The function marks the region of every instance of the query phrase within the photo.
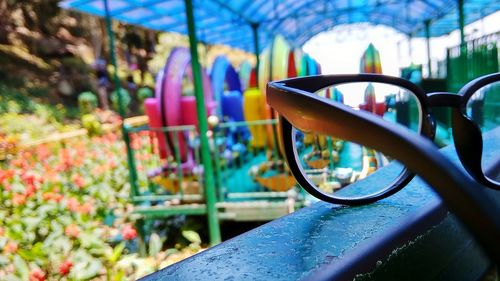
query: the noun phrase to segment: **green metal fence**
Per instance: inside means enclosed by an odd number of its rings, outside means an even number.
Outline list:
[[[469,41],[461,45],[450,48],[447,51],[447,81],[448,91],[455,92],[468,82],[479,76],[499,71],[498,43],[500,38],[500,33],[495,33],[480,38]]]
[[[219,191],[218,201],[234,201],[258,199],[276,200],[289,197],[288,191],[295,186],[295,181],[292,175],[288,173],[274,135],[277,120],[261,120],[257,121],[222,123],[214,129],[213,141],[218,144],[218,150],[214,154],[217,184]],[[252,140],[251,133],[255,136]]]
[[[132,200],[136,203],[159,201],[170,202],[170,204],[180,204],[184,202],[198,202],[203,201],[203,184],[199,145],[196,144],[197,134],[197,129],[193,126],[181,126],[153,129],[146,126],[133,128],[128,129],[134,156],[137,177],[137,181],[132,188]],[[159,154],[160,146],[157,135],[162,134],[165,138],[168,155],[166,158],[162,159]],[[189,161],[183,161],[180,154],[188,150]],[[182,137],[185,141],[180,141]]]
[[[276,120],[261,120],[248,122],[229,122],[220,124],[208,131],[210,153],[213,163],[217,198],[216,202],[209,202],[204,195],[206,174],[202,167],[199,135],[195,126],[182,126],[153,129],[145,126],[128,129],[134,160],[137,178],[132,188],[131,197],[135,206],[135,212],[147,218],[155,218],[173,215],[208,215],[208,205],[213,204],[218,211],[218,218],[237,220],[270,220],[286,214],[303,205],[300,189],[286,167],[275,138]],[[166,143],[166,157],[160,157],[160,140]]]

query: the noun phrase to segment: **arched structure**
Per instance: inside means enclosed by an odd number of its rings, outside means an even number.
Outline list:
[[[173,49],[167,60],[165,66],[157,75],[155,91],[155,98],[150,98],[145,101],[145,111],[149,118],[151,128],[156,128],[186,125],[198,125],[196,107],[195,97],[191,95],[183,95],[183,81],[184,77],[192,78],[192,74],[190,62],[191,58],[188,49],[181,47]],[[202,71],[202,76],[204,91],[204,95],[207,115],[213,114],[215,107],[211,83],[209,78],[205,71]],[[165,134],[161,132],[156,132],[159,142],[161,158],[165,158],[174,151],[173,146],[175,142],[172,138],[172,134]],[[187,160],[188,153],[184,134],[179,134],[178,136],[180,155],[183,161]],[[166,142],[171,147],[167,148]]]
[[[210,74],[214,98],[218,106],[217,110],[218,116],[223,116],[222,103],[223,97],[225,92],[238,92],[241,97],[242,90],[240,78],[234,67],[231,64],[225,56],[218,56],[214,61]]]

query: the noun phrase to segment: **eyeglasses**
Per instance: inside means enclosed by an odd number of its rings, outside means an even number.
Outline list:
[[[295,78],[269,83],[267,87],[267,100],[271,107],[279,113],[279,131],[282,148],[289,167],[299,184],[312,195],[327,202],[349,205],[367,204],[389,196],[403,188],[417,173],[433,187],[450,209],[466,222],[481,241],[494,246],[494,256],[498,258],[500,250],[500,208],[485,192],[484,186],[500,190],[500,183],[485,174],[486,163],[483,159],[482,133],[500,126],[500,72],[476,79],[468,83],[457,94],[440,92],[426,95],[418,86],[401,78],[372,74],[316,76]],[[439,123],[431,112],[431,107],[451,107],[452,134],[458,156],[465,169],[475,180],[471,179],[440,153],[432,141],[436,135],[449,133]],[[378,168],[384,175],[385,182],[373,181],[370,175]]]

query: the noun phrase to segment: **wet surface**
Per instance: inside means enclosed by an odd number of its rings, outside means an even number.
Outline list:
[[[334,264],[354,252],[358,246],[371,239],[387,235],[398,225],[426,206],[438,206],[439,200],[433,191],[419,178],[415,178],[409,185],[395,195],[370,205],[358,207],[346,207],[320,202],[289,215],[268,223],[146,277],[144,280],[296,280],[308,276],[311,272],[326,264]],[[500,130],[495,131],[484,139],[485,157],[489,159],[498,159],[498,151],[500,151]],[[441,151],[459,165],[457,156],[452,147],[448,147]],[[387,176],[381,170],[372,178]]]

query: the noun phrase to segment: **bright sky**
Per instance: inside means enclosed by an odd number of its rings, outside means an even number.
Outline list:
[[[309,40],[302,48],[320,63],[324,74],[359,73],[360,58],[370,42],[379,50],[382,63],[383,74],[399,76],[401,67],[408,66],[411,62],[425,65],[427,61],[426,44],[425,39],[415,39],[411,40],[412,61],[410,61],[408,40],[406,36],[389,27],[379,25],[375,26],[367,24],[360,24],[356,25],[342,25],[317,35]],[[500,12],[497,12],[479,21],[466,26],[465,31],[466,37],[477,38],[500,30]],[[459,31],[457,30],[446,36],[431,39],[431,57],[433,61],[443,60],[446,56],[446,47],[459,45]],[[426,76],[426,70],[424,66],[424,76]],[[433,64],[433,70],[437,69]]]

